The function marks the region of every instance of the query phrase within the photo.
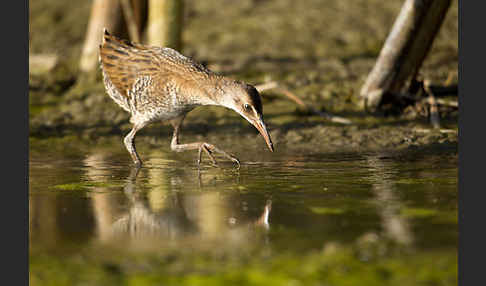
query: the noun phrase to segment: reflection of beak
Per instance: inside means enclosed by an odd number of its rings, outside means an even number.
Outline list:
[[[262,118],[261,115],[259,120],[254,120],[250,121],[257,129],[264,138],[270,151],[272,152],[274,151],[273,144],[270,137]]]

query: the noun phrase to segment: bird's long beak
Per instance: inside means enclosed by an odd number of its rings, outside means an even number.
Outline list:
[[[267,130],[262,117],[260,115],[260,118],[258,120],[250,121],[257,129],[264,138],[268,147],[272,153],[274,150],[273,144],[272,142],[269,134]]]

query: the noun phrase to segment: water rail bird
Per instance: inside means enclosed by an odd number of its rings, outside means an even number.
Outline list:
[[[199,106],[206,105],[214,105],[221,106],[234,110],[254,126],[263,137],[270,151],[274,150],[272,142],[263,119],[263,114],[261,98],[257,90],[252,85],[216,74],[192,59],[170,48],[144,45],[117,38],[104,29],[102,43],[100,47],[99,59],[105,87],[107,93],[114,101],[131,115],[130,121],[134,126],[124,139],[124,143],[135,165],[141,166],[142,162],[136,150],[134,140],[137,132],[151,122],[168,120],[174,129],[171,144],[171,150],[178,152],[189,150],[198,150],[197,165],[201,162],[202,151],[206,152],[213,164],[217,164],[212,153],[218,153],[231,160],[240,166],[238,159],[213,145],[206,142],[197,142],[185,144],[179,144],[179,133],[181,125],[187,113]]]

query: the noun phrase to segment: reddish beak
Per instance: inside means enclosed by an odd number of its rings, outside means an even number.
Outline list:
[[[270,137],[270,136],[262,119],[259,120],[251,123],[257,128],[257,129],[264,138],[269,149],[272,153],[274,150],[273,144]]]

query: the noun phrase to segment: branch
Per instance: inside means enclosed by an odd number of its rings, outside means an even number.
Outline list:
[[[269,82],[255,86],[255,87],[260,93],[271,89],[275,89],[289,98],[303,108],[316,115],[323,117],[332,122],[344,124],[351,124],[352,122],[348,119],[341,117],[335,116],[331,114],[326,112],[320,111],[302,101],[301,99],[294,94],[288,90],[279,86],[278,82],[272,81],[274,82]]]
[[[452,107],[458,108],[458,102],[456,101],[449,101],[442,99],[436,99],[436,103],[439,105],[442,105]]]

